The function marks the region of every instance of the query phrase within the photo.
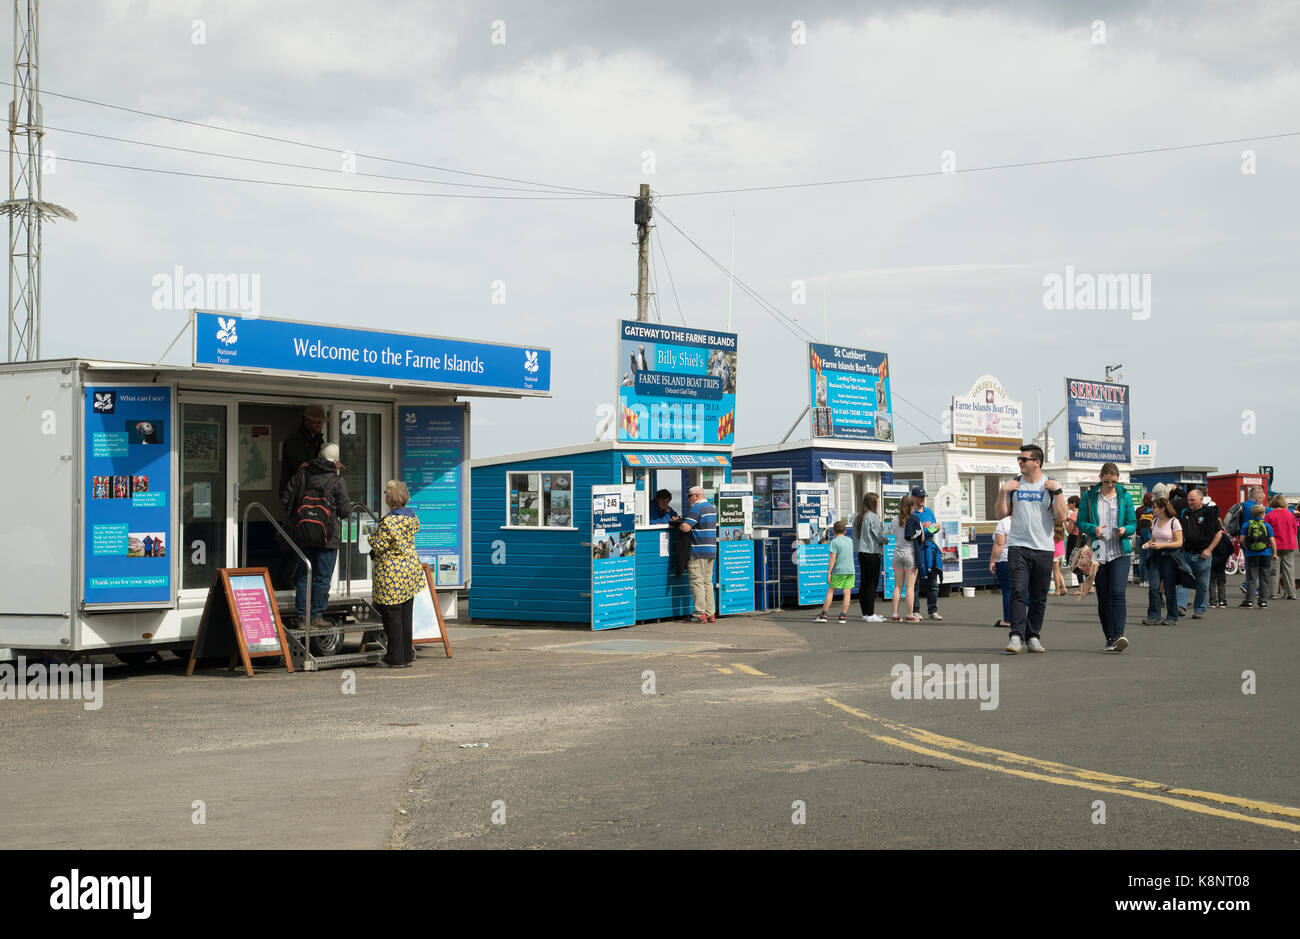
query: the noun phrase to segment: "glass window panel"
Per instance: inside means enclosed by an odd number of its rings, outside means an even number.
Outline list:
[[[215,569],[226,566],[227,472],[227,407],[223,405],[184,403],[182,407],[182,444],[180,457],[182,538],[182,588],[209,588]],[[193,563],[196,540],[204,546],[204,564]]]

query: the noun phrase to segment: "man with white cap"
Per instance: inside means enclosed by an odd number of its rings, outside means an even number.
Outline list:
[[[688,490],[690,506],[683,517],[679,531],[691,534],[691,555],[687,567],[694,608],[691,622],[701,623],[714,621],[715,617],[715,601],[713,587],[713,573],[717,550],[717,509],[708,501],[703,487],[695,486]]]
[[[339,446],[330,442],[323,446],[319,455],[297,471],[291,479],[282,497],[282,504],[288,517],[291,534],[311,563],[311,615],[313,627],[330,625],[321,618],[328,602],[328,592],[340,545],[340,520],[349,516],[351,507],[346,482],[339,472]],[[296,610],[300,626],[305,624],[308,568],[299,561],[297,579]]]

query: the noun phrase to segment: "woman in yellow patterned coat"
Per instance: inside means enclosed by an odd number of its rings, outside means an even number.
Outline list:
[[[376,664],[387,667],[407,667],[413,664],[413,597],[426,586],[425,574],[414,547],[414,537],[420,526],[414,511],[407,507],[410,498],[408,487],[402,481],[390,480],[385,487],[385,501],[390,510],[369,537],[371,558],[373,566],[373,602],[381,614],[388,641],[387,656]]]

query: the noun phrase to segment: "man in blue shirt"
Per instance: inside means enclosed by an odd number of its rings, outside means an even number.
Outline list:
[[[690,621],[696,624],[715,621],[715,601],[713,587],[713,572],[717,551],[717,509],[707,500],[703,487],[695,486],[688,491],[690,506],[683,518],[680,528],[681,532],[691,534],[691,557],[687,565],[694,610]]]
[[[931,571],[939,565],[939,554],[934,536],[938,529],[936,516],[931,509],[925,506],[926,492],[922,487],[915,487],[910,491],[914,504],[913,512],[922,526],[922,536],[917,545],[918,565],[916,580],[913,612],[919,615],[922,593],[926,594],[928,615],[933,620],[943,620],[938,611],[939,576],[932,576]]]

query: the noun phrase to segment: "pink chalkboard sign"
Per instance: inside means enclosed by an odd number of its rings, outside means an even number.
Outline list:
[[[293,672],[292,657],[286,654],[287,644],[275,599],[268,568],[217,569],[214,575],[187,667],[187,675],[192,674],[199,658],[228,657],[231,670],[241,661],[248,676],[253,676],[251,658],[284,656],[286,668]]]

